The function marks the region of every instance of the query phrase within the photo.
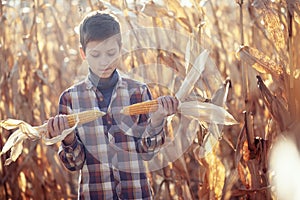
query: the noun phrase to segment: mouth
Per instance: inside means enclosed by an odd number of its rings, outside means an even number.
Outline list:
[[[108,72],[112,70],[112,68],[108,68],[104,70],[102,71],[104,72]]]

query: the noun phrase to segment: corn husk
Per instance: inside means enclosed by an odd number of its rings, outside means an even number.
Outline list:
[[[191,101],[187,102],[181,102],[178,108],[178,112],[186,116],[190,116],[190,117],[198,119],[200,121],[204,121],[210,123],[229,125],[233,125],[238,123],[230,113],[226,111],[223,107],[215,105],[211,103],[202,102],[196,101]],[[155,112],[158,108],[158,102],[157,100],[153,100],[151,101],[147,101],[146,105],[145,102],[134,104],[126,107],[121,110],[121,113],[127,115],[133,115],[146,114],[150,112]],[[146,109],[145,106],[149,106]]]
[[[106,114],[97,110],[92,110],[88,111],[81,112],[76,114],[68,115],[67,116],[68,123],[70,128],[66,129],[59,135],[55,137],[51,138],[47,138],[47,123],[40,126],[33,126],[21,120],[11,119],[4,120],[0,121],[0,127],[10,130],[18,129],[12,133],[8,139],[0,152],[0,156],[6,153],[10,150],[10,157],[5,161],[5,165],[9,165],[10,163],[15,161],[19,157],[22,152],[23,148],[23,142],[28,139],[35,140],[42,139],[46,145],[51,145],[60,142],[66,138],[70,133],[74,131],[78,124],[86,123],[94,120]]]
[[[237,122],[232,115],[228,112],[222,107],[215,105],[211,103],[208,103],[196,101],[191,101],[187,102],[184,102],[180,104],[178,109],[180,113],[186,116],[189,116],[197,119],[200,121],[205,121],[205,122],[218,124],[231,125],[237,124]]]
[[[208,58],[209,52],[208,50],[205,50],[197,57],[193,66],[185,78],[181,86],[175,95],[176,96],[178,100],[183,101],[185,97],[189,94],[194,87],[195,84],[199,78],[201,74],[204,70],[205,66],[205,64]]]

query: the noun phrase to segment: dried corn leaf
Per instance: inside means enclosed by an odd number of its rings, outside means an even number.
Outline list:
[[[145,3],[141,11],[142,12],[147,15],[151,17],[159,17],[159,18],[168,16],[169,15],[168,12],[165,7],[159,5],[152,1],[148,1],[150,2]]]
[[[300,24],[300,11],[294,14],[295,22],[299,24]]]
[[[257,9],[265,9],[270,4],[270,0],[254,0],[251,5]]]
[[[187,16],[187,12],[186,14],[187,8],[184,8],[180,3],[180,1],[166,1],[166,6],[168,10],[169,11],[173,12],[177,18],[186,18]]]
[[[180,17],[178,19],[177,17],[177,21],[184,29],[185,27],[185,30],[189,31],[187,32],[192,32],[193,30],[193,28],[191,24],[190,23],[189,19]]]
[[[242,129],[241,130],[237,139],[236,145],[235,158],[235,163],[234,161],[235,166],[239,166],[238,165],[241,160],[243,151],[242,153],[242,151],[243,145],[246,140],[245,124],[244,124]]]
[[[300,75],[300,69],[296,69],[295,71],[294,69],[293,75],[294,79],[299,79]]]
[[[185,56],[184,55],[185,63],[185,68],[186,72],[185,70],[186,74],[187,74],[190,62],[191,54],[191,37],[189,37],[189,39],[186,45]]]
[[[213,149],[218,142],[219,140],[211,134],[209,133],[210,134],[206,134],[203,140],[203,142],[201,146],[199,147],[199,151],[197,153],[198,158],[203,158],[209,155],[213,150]]]
[[[269,38],[273,41],[277,50],[283,50],[285,46],[285,39],[281,25],[279,17],[275,12],[270,9],[265,9],[263,12],[263,19],[265,26],[266,29],[269,34]]]
[[[286,1],[287,5],[288,11],[292,14],[295,19],[296,22],[299,23],[300,7],[300,1],[298,0],[294,1],[296,0],[288,0]]]
[[[282,102],[278,100],[276,96],[273,95],[267,87],[262,80],[260,76],[257,76],[258,81],[258,85],[260,90],[263,97],[264,102],[269,110],[274,119],[278,122],[281,130],[286,130],[286,129],[291,122],[291,117],[289,112],[286,107],[287,106],[284,106]]]
[[[224,186],[225,180],[225,166],[217,156],[216,154],[209,154],[205,159],[207,162],[209,166],[209,172],[208,176],[209,180],[209,185],[210,189],[214,191],[216,197],[221,197],[222,195],[222,190]]]
[[[187,182],[186,182],[180,186],[182,186],[182,188],[183,192],[182,190],[183,195],[182,193],[182,199],[193,199],[191,192],[191,188],[189,186]]]

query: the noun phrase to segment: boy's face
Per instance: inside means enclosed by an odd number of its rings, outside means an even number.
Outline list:
[[[110,77],[119,64],[120,52],[120,47],[116,39],[117,38],[111,38],[104,41],[94,41],[88,42],[87,46],[86,47],[86,59],[92,71],[101,78],[106,78]]]

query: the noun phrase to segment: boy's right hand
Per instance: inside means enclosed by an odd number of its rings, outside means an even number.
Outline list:
[[[164,119],[166,117],[176,113],[178,108],[179,102],[176,97],[170,96],[162,96],[157,98],[159,106],[158,105],[158,110],[150,115],[151,121],[151,123],[153,127],[157,127]]]
[[[51,117],[48,121],[47,123],[48,137],[51,138],[55,137],[59,135],[66,129],[70,128],[68,124],[67,118],[66,115],[56,115],[55,117]],[[69,145],[74,141],[75,137],[75,133],[73,132],[72,131],[63,141],[63,142],[65,145]]]

